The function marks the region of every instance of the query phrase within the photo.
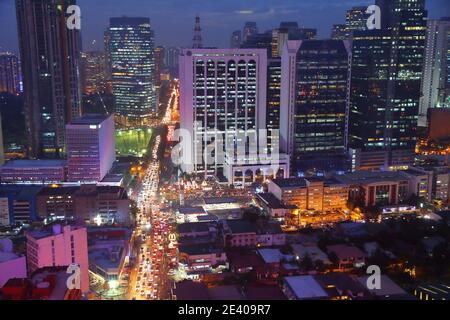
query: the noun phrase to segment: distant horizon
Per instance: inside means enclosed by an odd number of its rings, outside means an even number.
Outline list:
[[[282,4],[275,1],[267,1],[263,3],[257,0],[228,0],[223,2],[215,3],[209,0],[184,1],[178,0],[129,0],[125,2],[121,0],[107,0],[93,2],[89,0],[77,0],[82,12],[82,27],[83,51],[90,51],[103,50],[103,35],[109,23],[109,18],[125,16],[149,18],[153,30],[155,34],[155,46],[176,47],[190,47],[192,43],[195,15],[200,15],[204,47],[228,48],[232,31],[242,30],[246,21],[253,21],[257,23],[260,33],[278,27],[281,21],[295,21],[302,27],[317,28],[319,39],[330,38],[333,24],[344,23],[346,11],[356,6],[366,6],[373,4],[376,0],[349,0],[341,1],[319,0],[284,0]],[[0,0],[0,51],[8,51],[18,54],[18,38],[14,0]],[[450,0],[427,0],[428,18],[437,19],[441,18],[443,13],[450,12]]]

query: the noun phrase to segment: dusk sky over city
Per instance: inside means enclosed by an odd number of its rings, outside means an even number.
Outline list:
[[[204,44],[208,46],[226,47],[229,43],[229,38],[232,31],[241,29],[246,21],[256,21],[261,32],[277,26],[280,21],[297,21],[300,26],[318,28],[319,38],[329,38],[332,24],[341,23],[345,20],[345,11],[352,6],[373,4],[373,0],[347,0],[343,1],[325,0],[286,0],[278,1],[256,0],[226,0],[222,1],[206,0],[187,1],[183,0],[130,0],[126,1],[114,0],[81,0],[77,2],[82,10],[83,47],[87,50],[98,49],[103,40],[103,33],[109,22],[110,17],[126,15],[149,17],[155,34],[156,45],[188,46],[192,41],[193,18],[198,13],[202,21]],[[14,0],[0,0],[0,49],[18,52]],[[438,18],[450,11],[450,0],[428,0],[427,5],[430,18]],[[95,39],[97,45],[91,45]]]

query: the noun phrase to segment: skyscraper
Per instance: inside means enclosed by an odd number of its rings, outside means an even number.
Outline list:
[[[114,115],[109,115],[87,114],[82,117],[74,119],[66,126],[67,136],[68,172],[68,180],[74,182],[82,182],[95,183],[101,181],[111,169],[115,159],[115,136]]]
[[[155,59],[155,69],[156,85],[159,86],[161,82],[161,74],[164,70],[166,67],[166,62],[165,64],[166,56],[166,48],[162,46],[157,46],[154,51]]]
[[[382,30],[355,31],[353,37],[353,47],[351,81],[349,133],[350,154],[352,159],[352,170],[363,169],[397,168],[407,166],[412,163],[416,141],[416,133],[419,108],[419,104],[426,25],[425,19],[426,15],[424,0],[377,1],[382,11]]]
[[[333,25],[332,34],[332,39],[337,40],[349,40],[353,37],[353,32],[358,31],[363,31],[367,29],[367,22],[370,14],[366,13],[368,7],[361,6],[357,6],[359,7],[354,7],[346,12],[346,19],[345,24],[339,24]]]
[[[341,170],[345,170],[346,164],[346,137],[348,82],[350,48],[348,42],[333,40],[306,40],[304,41],[289,41],[283,54],[282,73],[282,96],[281,105],[286,107],[281,110],[281,118],[282,130],[287,131],[281,134],[288,137],[287,148],[292,155],[292,164],[295,172]]]
[[[202,30],[200,24],[200,18],[197,14],[195,21],[194,33],[193,42],[193,48],[202,48],[203,46],[202,33],[201,35]]]
[[[74,117],[79,116],[81,111],[79,74],[80,52],[80,37],[78,29],[69,29],[66,24],[66,10],[69,5],[76,4],[75,0],[17,0],[16,4],[17,18],[24,88],[26,127],[29,145],[28,150],[29,155],[33,157],[45,157],[50,158],[59,157],[64,153],[65,143],[65,125]]]
[[[180,49],[176,47],[170,47],[167,49],[166,56],[166,65],[172,75],[173,76],[177,77],[179,72],[179,61]]]
[[[7,92],[11,94],[18,94],[20,91],[20,78],[19,61],[16,55],[6,52],[0,52],[0,92]]]
[[[244,28],[243,27],[242,40],[244,42],[246,42],[250,36],[254,35],[258,33],[258,30],[256,22],[246,22]]]
[[[425,52],[422,82],[422,96],[420,101],[419,118],[418,125],[422,127],[427,127],[427,112],[429,108],[444,107],[446,98],[446,87],[449,76],[448,71],[450,58],[449,54],[450,38],[450,20],[441,19],[443,20],[427,20],[427,28]]]
[[[110,36],[110,50],[112,70],[113,93],[116,100],[116,112],[122,123],[134,125],[140,125],[146,122],[149,117],[156,114],[157,110],[157,98],[155,80],[154,37],[149,18],[135,17],[110,18],[109,38]]]
[[[218,135],[225,136],[223,141],[227,144],[229,140],[233,141],[239,129],[247,135],[255,134],[258,128],[265,128],[267,54],[265,49],[183,49],[180,58],[180,90],[181,128],[188,130],[192,135],[193,165],[183,168],[187,171],[204,174],[218,174],[223,168],[224,149],[219,147]],[[213,141],[216,145],[214,157],[217,159],[212,163],[207,165],[203,159],[203,155],[207,147]],[[234,141],[229,144],[238,143]]]
[[[90,52],[86,52],[82,53],[81,66],[82,91],[84,95],[99,94],[103,94],[108,91],[107,72],[107,63],[105,60],[105,53],[101,51],[94,51]]]
[[[232,33],[230,41],[230,47],[233,48],[239,48],[241,44],[242,40],[242,32],[239,30],[237,30]]]

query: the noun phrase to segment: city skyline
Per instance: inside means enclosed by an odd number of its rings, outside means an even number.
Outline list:
[[[223,1],[197,0],[192,3],[169,0],[90,1],[86,0],[0,0],[0,300],[172,300],[167,314],[213,317],[221,311],[209,306],[209,300],[240,301],[222,305],[222,315],[276,315],[277,300],[450,300],[450,18],[446,0],[385,0],[271,0]],[[207,300],[205,307],[181,306],[179,300]],[[1,47],[17,37],[21,53]]]
[[[142,2],[141,0],[133,0],[123,3],[117,0],[108,1],[107,6],[100,1],[94,3],[89,0],[81,0],[77,2],[82,11],[82,25],[83,51],[103,50],[103,35],[109,24],[109,18],[115,16],[119,17],[125,15],[130,17],[137,16],[149,17],[152,28],[155,32],[155,45],[182,47],[191,47],[196,14],[200,15],[204,46],[224,48],[229,46],[230,36],[234,30],[243,29],[245,22],[250,21],[255,21],[260,32],[277,27],[280,21],[297,21],[300,27],[318,28],[318,39],[325,39],[330,38],[333,24],[344,24],[346,11],[354,6],[367,6],[374,3],[374,0],[354,0],[334,2],[330,5],[328,0],[304,0],[300,2],[291,0],[285,1],[281,4],[265,3],[250,0],[242,1],[231,0],[224,3],[219,3],[203,0],[192,3],[186,3],[178,4],[179,0]],[[0,51],[10,51],[18,54],[17,31],[14,0],[0,0]],[[446,0],[427,0],[428,17],[432,20],[445,16],[446,7],[450,8],[450,3]],[[167,15],[175,17],[172,20],[178,22],[176,26],[166,19]],[[173,10],[181,5],[187,6],[178,12]]]

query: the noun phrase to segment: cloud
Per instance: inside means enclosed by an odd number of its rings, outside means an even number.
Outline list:
[[[235,11],[236,14],[246,15],[250,15],[254,13],[254,11],[252,10],[238,10],[240,11]]]

